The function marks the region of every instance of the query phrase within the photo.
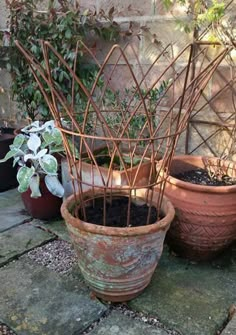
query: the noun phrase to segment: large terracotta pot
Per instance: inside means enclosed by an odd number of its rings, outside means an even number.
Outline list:
[[[25,207],[29,214],[34,218],[40,219],[43,220],[48,220],[53,218],[60,217],[60,208],[62,203],[62,199],[53,195],[47,188],[43,180],[41,180],[40,183],[40,189],[42,196],[38,198],[32,198],[30,197],[31,191],[29,188],[25,193],[21,193],[21,196]]]
[[[174,208],[168,199],[164,197],[162,205],[163,219],[153,224],[137,227],[117,228],[106,226],[97,225],[93,223],[86,222],[74,217],[70,214],[70,210],[75,204],[75,200],[74,196],[70,196],[62,205],[61,212],[65,220],[78,257],[78,264],[85,279],[95,295],[105,300],[118,302],[130,300],[142,292],[144,288],[148,285],[162,253],[164,239],[167,231],[174,216]],[[88,191],[83,194],[87,198],[92,194]],[[140,190],[136,192],[142,192],[142,199],[144,199],[144,190]],[[119,192],[117,196],[125,194]]]
[[[171,164],[170,171],[170,176],[168,177],[165,189],[165,194],[172,202],[176,210],[176,216],[168,233],[167,240],[172,249],[178,254],[193,260],[207,260],[211,259],[222,251],[232,243],[236,238],[236,185],[230,186],[216,186],[198,185],[176,179],[171,175],[176,175],[180,173],[198,168],[204,168],[204,158],[200,156],[192,156],[184,155],[174,157]],[[220,164],[227,169],[229,173],[235,176],[236,170],[233,163],[221,160]],[[211,164],[219,164],[219,159],[215,158],[211,158]]]
[[[16,175],[17,169],[12,167],[13,162],[13,158],[9,160],[0,164],[0,192],[5,191],[16,186],[17,184]],[[9,150],[9,147],[13,142],[15,136],[13,134],[13,130],[11,129],[6,128],[6,129],[3,128],[0,135],[0,159],[4,158],[6,154]]]

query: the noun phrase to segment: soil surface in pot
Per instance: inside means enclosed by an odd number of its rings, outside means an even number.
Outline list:
[[[112,202],[106,202],[106,226],[113,227],[117,227],[122,228],[127,227],[127,225],[128,197],[121,197],[113,199],[112,198]],[[163,214],[159,216],[156,208],[152,206],[151,208],[145,204],[141,205],[138,205],[132,202],[131,201],[130,212],[130,221],[128,227],[135,227],[142,226],[147,224],[148,212],[150,208],[150,215],[149,224],[153,224],[159,219],[163,218]],[[99,198],[94,200],[94,206],[90,206],[86,207],[86,220],[81,213],[80,218],[85,221],[99,225],[103,225],[103,199]]]
[[[188,182],[195,184],[213,186],[227,186],[234,185],[236,184],[236,180],[226,175],[222,176],[219,180],[217,177],[210,177],[207,171],[199,168],[199,169],[190,170],[173,176],[175,178],[183,181]]]

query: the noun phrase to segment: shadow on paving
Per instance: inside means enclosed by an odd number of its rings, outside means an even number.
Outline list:
[[[236,244],[223,255],[213,262],[202,264],[192,263],[169,254],[166,246],[159,265],[149,286],[142,295],[129,303],[129,306],[135,310],[144,312],[153,316],[157,316],[163,324],[180,332],[184,335],[215,335],[224,325],[227,319],[230,306],[236,302]]]

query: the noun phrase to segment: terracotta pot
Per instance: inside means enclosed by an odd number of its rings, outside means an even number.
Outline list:
[[[48,220],[53,218],[60,217],[60,208],[62,203],[62,199],[53,195],[54,194],[50,193],[45,184],[43,180],[41,180],[40,183],[40,189],[42,196],[38,198],[32,198],[30,197],[31,191],[29,188],[25,193],[21,193],[21,196],[25,207],[29,214],[34,218],[40,219],[43,220]]]
[[[135,179],[135,185],[143,188],[150,184],[149,180],[151,171],[151,167],[152,165],[150,160],[146,161],[148,162],[144,162],[138,170],[138,166],[132,167],[134,168],[127,169],[128,179],[125,172],[117,170],[112,170],[111,176],[109,176],[109,180],[108,185],[114,187],[119,186],[117,187],[128,185],[128,181],[132,183]],[[92,189],[90,185],[94,185],[96,187],[104,187],[104,182],[106,183],[108,181],[109,169],[105,167],[99,167],[99,171],[94,165],[84,162],[82,162],[80,171],[81,175],[81,179],[83,183],[83,192]],[[65,190],[65,198],[72,194],[74,190],[67,162],[65,158],[61,162],[62,170],[62,180],[63,186]],[[80,164],[78,162],[75,169],[73,169],[73,174],[76,178],[77,173],[79,173],[74,171],[79,169]]]
[[[174,157],[170,169],[170,176],[168,177],[165,190],[165,194],[172,202],[176,210],[176,217],[168,233],[167,240],[172,249],[178,254],[193,260],[201,261],[202,260],[210,260],[231,244],[236,238],[236,185],[230,186],[216,186],[198,185],[176,179],[172,175],[174,175],[197,168],[204,168],[203,157],[183,155]],[[221,165],[230,171],[235,176],[236,170],[233,163],[221,160]],[[220,161],[216,158],[210,158],[213,165]]]
[[[82,274],[95,295],[105,300],[118,302],[130,300],[140,294],[149,283],[153,273],[157,265],[162,252],[164,239],[167,231],[174,216],[174,209],[168,198],[163,198],[162,209],[164,218],[154,224],[137,227],[119,228],[98,225],[86,222],[74,217],[70,214],[70,210],[75,204],[75,200],[74,196],[70,196],[63,204],[61,210],[62,215],[65,220],[73,243],[78,256],[78,261]],[[143,200],[145,190],[139,190],[139,195],[142,195]],[[85,198],[89,197],[90,191],[84,193]],[[118,196],[127,194],[120,191],[117,195]]]
[[[0,192],[1,192],[5,191],[14,187],[16,187],[17,184],[16,175],[17,170],[15,166],[13,169],[13,159],[12,159],[0,164]],[[1,132],[0,139],[0,159],[4,158],[6,154],[9,150],[9,146],[12,144],[15,136],[13,134],[13,130],[11,129],[6,128],[6,129],[3,128]]]

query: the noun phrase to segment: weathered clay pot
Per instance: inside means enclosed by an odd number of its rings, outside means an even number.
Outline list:
[[[32,198],[30,197],[31,191],[29,188],[25,193],[21,193],[21,196],[25,207],[29,214],[34,218],[40,219],[43,220],[48,220],[53,218],[60,217],[60,208],[62,203],[62,199],[53,195],[47,188],[43,180],[41,180],[40,183],[40,189],[42,196],[38,198]]]
[[[86,222],[74,217],[70,214],[70,210],[75,204],[75,200],[74,196],[70,196],[62,205],[61,212],[65,220],[78,257],[79,266],[85,279],[95,295],[105,300],[118,302],[130,300],[140,294],[149,283],[162,253],[164,239],[167,231],[174,216],[174,209],[168,198],[163,198],[162,209],[164,218],[154,224],[137,227],[119,228],[98,225]],[[89,190],[83,194],[87,198],[90,194]],[[137,191],[142,193],[142,199],[144,199],[144,190]],[[116,195],[125,195],[120,192]]]
[[[88,184],[93,185],[96,187],[104,187],[104,183],[108,181],[108,185],[113,187],[120,186],[128,185],[128,180],[132,183],[135,179],[135,185],[140,187],[146,187],[150,183],[149,181],[151,170],[151,162],[152,161],[148,160],[142,164],[138,171],[138,166],[132,167],[134,168],[127,169],[128,179],[125,171],[113,170],[109,177],[109,169],[105,167],[99,167],[99,170],[93,165],[82,161],[80,166],[79,161],[76,166],[73,170],[73,174],[76,179],[77,174],[76,170],[80,170],[80,177],[83,182],[83,192],[92,188]],[[62,180],[63,186],[65,190],[65,197],[67,197],[74,192],[71,175],[70,175],[68,166],[66,158],[63,158],[61,163],[62,171]]]
[[[9,160],[0,164],[0,192],[5,191],[16,186],[17,185],[16,174],[16,166],[14,169],[12,165],[13,163],[13,159]],[[5,129],[3,128],[1,132],[0,139],[0,159],[4,158],[6,154],[9,150],[9,147],[13,142],[15,136],[13,134],[13,130],[9,129]]]
[[[174,157],[170,169],[170,175],[167,180],[165,191],[165,195],[171,200],[176,210],[176,216],[167,235],[167,240],[172,249],[178,254],[187,258],[198,261],[211,259],[222,251],[232,243],[236,238],[236,185],[230,186],[216,186],[198,185],[176,179],[172,176],[180,173],[194,169],[197,167],[204,168],[204,164],[203,157],[183,155]],[[221,160],[221,165],[225,167],[231,175],[236,175],[236,170],[233,163]],[[219,159],[215,158],[211,158],[212,165],[219,163]]]

